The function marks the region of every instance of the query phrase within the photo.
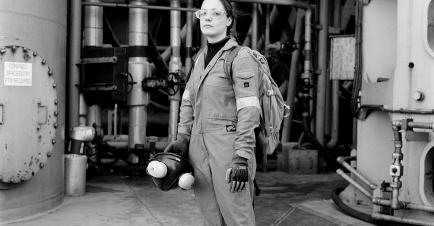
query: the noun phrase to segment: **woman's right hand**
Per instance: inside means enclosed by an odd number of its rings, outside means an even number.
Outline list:
[[[187,135],[182,134],[178,134],[177,139],[178,140],[173,141],[170,143],[168,145],[164,150],[164,152],[167,152],[176,154],[180,155],[184,157],[187,157],[188,153],[188,148],[189,140],[187,136]]]

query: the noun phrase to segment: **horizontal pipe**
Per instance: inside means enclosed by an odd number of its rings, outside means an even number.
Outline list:
[[[423,205],[412,203],[407,202],[399,201],[399,209],[408,209],[425,211],[430,212],[434,212],[434,207]],[[379,198],[380,197],[376,197],[372,199],[373,204],[375,204],[383,206],[391,206],[391,200]]]
[[[377,187],[377,185],[371,182],[365,177],[347,163],[343,157],[338,157],[337,160],[341,165],[349,171],[360,180],[367,185],[368,185],[371,190],[375,190]]]
[[[190,12],[194,12],[200,9],[195,8],[192,8],[176,7],[158,6],[148,5],[135,5],[120,3],[101,3],[87,2],[83,2],[82,5],[95,6],[111,7],[128,8],[140,8],[145,9],[164,10],[184,11]]]
[[[309,9],[311,8],[309,4],[295,0],[231,0],[234,2],[251,3],[270,4],[275,5],[279,5],[292,6],[305,9]]]
[[[119,149],[128,149],[128,135],[119,135],[115,136],[105,135],[103,141],[112,148]],[[166,141],[156,141],[155,144],[155,149],[159,151],[163,151],[168,144],[168,142]],[[144,148],[147,150],[151,149],[150,148],[150,144],[149,139],[148,137],[147,139],[145,139],[149,141],[144,143]]]
[[[361,192],[366,196],[371,199],[372,197],[372,196],[371,192],[370,192],[364,188],[357,182],[350,177],[341,170],[343,169],[338,169],[337,168],[336,173],[342,177],[355,187],[355,188]]]
[[[396,222],[408,224],[426,226],[433,226],[434,224],[431,222],[420,220],[412,219],[401,217],[392,216],[379,213],[374,213],[370,216],[373,218],[377,220],[382,220]]]
[[[434,123],[430,122],[408,122],[408,126],[411,128],[428,129],[433,130],[434,128]]]

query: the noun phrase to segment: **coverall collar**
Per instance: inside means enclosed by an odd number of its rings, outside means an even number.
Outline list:
[[[204,80],[216,63],[218,59],[220,59],[224,51],[230,50],[231,49],[238,45],[238,44],[235,40],[231,38],[231,39],[227,41],[225,45],[218,51],[208,64],[207,66],[201,74],[202,74],[200,81],[199,80],[199,88]],[[204,56],[205,56],[207,51],[207,47],[205,47],[204,54],[203,53],[200,57],[201,62],[205,63],[203,62],[205,61]]]

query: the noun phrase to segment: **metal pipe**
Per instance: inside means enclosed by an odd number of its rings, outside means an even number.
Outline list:
[[[304,2],[302,2],[295,0],[231,0],[234,2],[252,3],[269,4],[276,5],[280,5],[291,6],[305,9],[309,9],[311,8],[309,4]]]
[[[118,136],[105,135],[103,139],[103,140],[110,148],[119,149],[127,149],[129,145],[128,144],[129,135],[116,135]],[[163,151],[168,144],[170,142],[166,141],[156,141],[155,144],[155,149],[158,151]],[[148,150],[152,147],[149,141],[144,144],[144,149]],[[147,137],[146,140],[151,140],[151,137]]]
[[[319,33],[319,37],[318,44],[319,44],[318,51],[318,69],[320,72],[317,82],[316,99],[315,132],[316,138],[320,144],[324,144],[324,128],[326,92],[327,74],[327,68],[328,38],[329,16],[329,4],[325,1],[320,1],[320,14],[319,12],[320,19],[321,29]]]
[[[399,201],[399,209],[408,209],[425,211],[430,212],[434,212],[434,207],[430,206],[428,206],[412,203],[407,202]],[[372,201],[373,203],[374,204],[375,204],[383,206],[391,206],[392,203],[391,200],[387,199],[383,199],[378,197],[374,197]]]
[[[265,55],[268,56],[268,52],[270,43],[270,20],[271,14],[270,5],[266,5],[266,9],[265,24],[265,49]]]
[[[251,47],[253,50],[257,50],[258,32],[258,5],[257,3],[253,3],[252,6],[252,36]]]
[[[402,186],[402,183],[400,179],[402,175],[403,171],[403,166],[401,162],[403,160],[402,145],[402,133],[400,133],[401,127],[401,121],[395,121],[392,123],[392,127],[394,135],[394,144],[395,148],[394,151],[392,155],[393,159],[393,163],[390,167],[390,172],[389,172],[392,177],[392,182],[389,184],[392,189],[391,208],[394,209],[398,209],[399,205],[399,191]]]
[[[392,216],[379,213],[374,213],[370,216],[372,216],[372,218],[379,220],[384,220],[389,221],[402,223],[414,225],[429,226],[433,226],[434,224],[431,222],[429,222],[421,220],[412,219],[401,217]]]
[[[84,28],[83,47],[101,47],[103,44],[103,8],[99,6],[84,6]],[[101,116],[102,110],[100,105],[96,104],[91,106],[86,106],[85,102],[81,102],[80,108],[83,108],[83,112],[87,112],[87,121],[88,125],[99,127],[101,126]],[[100,3],[100,0],[87,0],[81,4],[87,3]]]
[[[165,49],[165,50],[161,55],[162,58],[165,63],[170,57],[171,56],[171,52],[172,48],[169,46],[169,47]],[[182,29],[181,32],[180,37],[181,35],[181,42],[182,42],[186,39],[187,33],[187,24],[185,24]],[[197,24],[197,20],[195,18],[192,22],[193,29],[195,28]],[[206,44],[206,37],[202,35],[204,40],[205,40],[205,46]]]
[[[332,113],[331,122],[331,132],[330,136],[331,138],[326,144],[326,148],[330,148],[334,147],[337,143],[339,134],[339,80],[334,80],[330,83],[332,83],[331,92],[331,115]],[[341,0],[334,0],[333,19],[333,26],[336,27],[340,27],[341,19]]]
[[[171,11],[170,16],[170,41],[172,50],[172,54],[169,65],[169,73],[178,73],[181,69],[182,66],[180,54],[180,48],[181,44],[180,35],[181,31],[180,27],[181,20],[181,16],[179,11]],[[169,123],[169,141],[173,141],[176,140],[178,118],[179,110],[180,94],[179,89],[175,95],[169,97],[170,102]],[[172,8],[173,7],[180,7],[180,0],[171,0],[170,4]]]
[[[367,190],[361,185],[357,182],[354,180],[349,176],[342,171],[342,169],[338,169],[337,168],[336,173],[342,177],[355,187],[355,188],[361,192],[366,196],[371,199],[372,199],[372,195],[370,191]]]
[[[335,80],[333,81],[332,82],[331,97],[332,113],[331,111],[332,116],[331,121],[331,139],[326,143],[326,147],[329,148],[336,146],[338,140],[339,130],[339,80]]]
[[[408,125],[411,129],[412,128],[427,129],[432,130],[434,129],[434,123],[430,122],[418,122],[410,121],[409,123],[408,121]]]
[[[194,12],[198,10],[199,9],[193,8],[188,8],[190,7],[185,8],[181,7],[170,7],[164,6],[144,5],[127,4],[121,3],[103,3],[87,2],[83,2],[83,5],[90,6],[96,6],[111,7],[130,8],[148,9],[159,10],[164,10],[179,11]]]
[[[81,4],[85,5],[84,8],[84,47],[89,46],[102,46],[103,42],[103,8],[99,6],[89,6],[85,3],[100,3],[100,0],[86,0]]]
[[[367,185],[368,185],[371,190],[375,190],[377,187],[377,185],[371,182],[359,172],[352,167],[347,163],[343,157],[338,157],[337,160],[337,162],[341,164],[341,165],[349,171],[361,181]]]
[[[311,81],[312,79],[312,46],[311,42],[312,34],[312,27],[311,29],[312,23],[311,25],[312,11],[310,10],[306,10],[305,17],[305,38],[304,51],[305,55],[304,64],[304,70],[302,75],[302,79]]]
[[[286,103],[290,108],[290,113],[288,117],[284,118],[284,121],[282,133],[282,142],[289,142],[290,138],[292,123],[292,119],[294,107],[294,99],[296,91],[296,87],[298,71],[298,64],[300,53],[300,49],[298,48],[292,52],[290,70],[288,81]],[[301,42],[302,29],[303,25],[303,18],[305,14],[302,10],[297,10],[297,14],[295,28],[294,37],[294,41],[298,46]]]
[[[185,69],[186,74],[187,73],[191,71],[190,70],[192,65],[192,50],[193,30],[193,13],[191,12],[187,12],[186,15],[186,25],[187,29],[186,34],[186,45],[185,43],[186,49]],[[193,0],[187,0],[187,7],[189,8],[193,7]]]
[[[116,137],[117,133],[118,129],[117,130],[118,120],[118,106],[117,102],[114,106],[114,117],[113,115],[114,129],[113,133]]]
[[[128,147],[134,149],[138,145],[144,145],[146,142],[147,109],[149,103],[149,93],[142,91],[141,82],[144,78],[151,76],[151,69],[146,56],[140,56],[138,57],[130,57],[128,61],[128,69],[133,79],[136,84],[134,84],[128,97],[129,119],[128,125],[129,131]],[[148,10],[143,8],[129,8],[129,46],[148,46]],[[145,0],[132,0],[129,4],[137,6],[144,6],[148,4]]]
[[[80,112],[79,108],[80,104],[80,97],[79,90],[77,86],[80,82],[80,74],[79,67],[76,66],[80,62],[81,40],[81,23],[82,11],[81,0],[71,0],[70,3],[70,21],[69,46],[68,71],[68,99],[67,103],[68,111],[68,118],[66,131],[68,131],[72,128],[79,126],[79,118]]]

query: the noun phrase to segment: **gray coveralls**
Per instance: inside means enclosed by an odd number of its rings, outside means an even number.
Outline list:
[[[193,167],[195,179],[194,192],[198,203],[208,225],[255,225],[255,219],[252,205],[253,197],[253,181],[256,169],[256,161],[254,152],[255,142],[254,128],[259,126],[260,109],[258,95],[258,65],[246,49],[242,49],[234,60],[232,70],[233,76],[231,80],[224,72],[224,59],[229,50],[237,44],[231,38],[211,60],[206,68],[204,68],[204,54],[199,55],[183,94],[180,112],[180,121],[178,127],[178,133],[190,136],[189,151],[189,160]],[[230,184],[225,181],[226,170],[230,167],[232,158],[234,154],[248,159],[249,180],[247,188],[240,192],[230,193]]]

